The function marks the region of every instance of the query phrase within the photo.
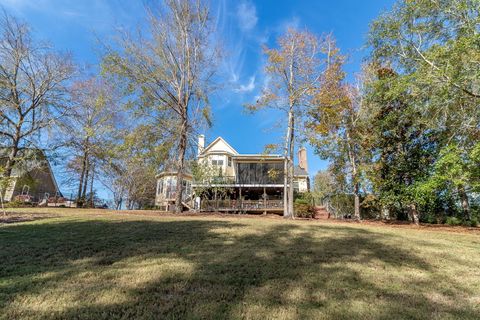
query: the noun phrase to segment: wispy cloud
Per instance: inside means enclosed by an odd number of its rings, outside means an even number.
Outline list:
[[[255,5],[249,2],[244,1],[239,4],[237,8],[237,17],[239,22],[239,26],[242,31],[247,32],[252,30],[256,25],[258,21],[258,19]]]
[[[284,21],[278,26],[276,31],[281,34],[283,34],[286,30],[291,29],[299,29],[300,25],[300,21],[299,17],[295,16],[294,16],[289,19]]]
[[[255,81],[255,76],[251,76],[253,77],[250,77],[248,82],[249,83],[240,85],[238,88],[234,89],[235,92],[242,92],[240,93],[250,92],[254,90],[256,86]]]

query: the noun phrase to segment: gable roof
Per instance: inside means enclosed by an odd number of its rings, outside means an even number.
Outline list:
[[[216,145],[220,143],[222,143],[225,145],[226,149],[227,150],[218,150],[220,151],[224,151],[231,154],[236,155],[238,155],[238,152],[231,146],[230,146],[226,140],[219,136],[213,141],[202,151],[201,155],[204,155]]]
[[[294,176],[308,176],[308,172],[304,169],[300,167],[297,164],[294,168]]]
[[[57,183],[56,179],[49,161],[45,153],[42,149],[36,148],[21,148],[18,152],[18,157],[21,158],[12,169],[11,177],[21,177],[28,174],[31,174],[37,170],[45,170],[50,177],[57,192],[62,195]],[[8,153],[11,149],[7,147],[2,147],[4,148],[0,148],[0,165],[4,165],[7,161]]]
[[[21,148],[18,150],[16,164],[13,166],[11,176],[21,176],[33,170],[47,167],[51,171],[48,160],[45,154],[41,149],[31,148]],[[0,167],[6,164],[11,149],[7,147],[2,147],[0,150]]]

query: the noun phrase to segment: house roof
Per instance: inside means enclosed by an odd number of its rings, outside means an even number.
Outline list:
[[[177,172],[175,171],[163,171],[161,172],[154,177],[159,178],[165,176],[176,176],[177,174]],[[192,178],[192,175],[190,171],[189,170],[185,170],[184,177],[191,178]]]
[[[283,156],[275,154],[242,154],[231,157],[237,160],[258,160],[262,161],[269,160],[282,160],[283,158]]]
[[[46,156],[42,150],[38,149],[27,148],[23,148],[18,151],[17,156],[17,160],[15,165],[12,169],[12,176],[21,176],[32,170],[42,167],[48,166],[50,171],[51,169],[48,162]],[[0,148],[0,165],[5,165],[9,156],[10,148]]]
[[[230,153],[234,155],[238,155],[239,153],[224,139],[220,136],[213,141],[202,151],[201,156],[205,154],[214,146],[220,142],[223,142],[226,146],[228,150],[222,150],[228,153]]]
[[[308,172],[304,169],[300,167],[297,164],[294,168],[294,176],[308,176]]]
[[[176,175],[177,173],[176,166],[173,162],[169,162],[163,169],[163,170],[159,172],[156,176],[156,178],[158,178],[162,176],[167,176]],[[190,160],[185,162],[184,175],[187,177],[192,177],[192,171],[191,167],[192,165],[192,161]]]
[[[61,194],[54,174],[49,161],[45,154],[43,150],[36,148],[23,148],[18,151],[17,157],[21,159],[15,165],[12,170],[11,177],[20,177],[37,169],[47,169],[48,173],[49,173],[57,191]],[[4,165],[7,161],[10,148],[0,148],[0,165]]]

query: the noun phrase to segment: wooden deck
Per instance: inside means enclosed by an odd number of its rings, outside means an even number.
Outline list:
[[[236,200],[232,200],[229,199],[225,200],[202,200],[201,211],[208,211],[231,212],[279,212],[283,211],[283,200],[242,200],[244,201]]]

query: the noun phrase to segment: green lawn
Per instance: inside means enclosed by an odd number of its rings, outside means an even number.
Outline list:
[[[256,319],[400,319],[480,319],[480,233],[474,232],[464,233],[436,230],[357,224],[259,218],[183,217],[120,214],[107,211],[48,210],[31,209],[27,212],[39,212],[34,221],[0,224],[0,319],[182,319],[187,318],[210,319],[237,318]]]

